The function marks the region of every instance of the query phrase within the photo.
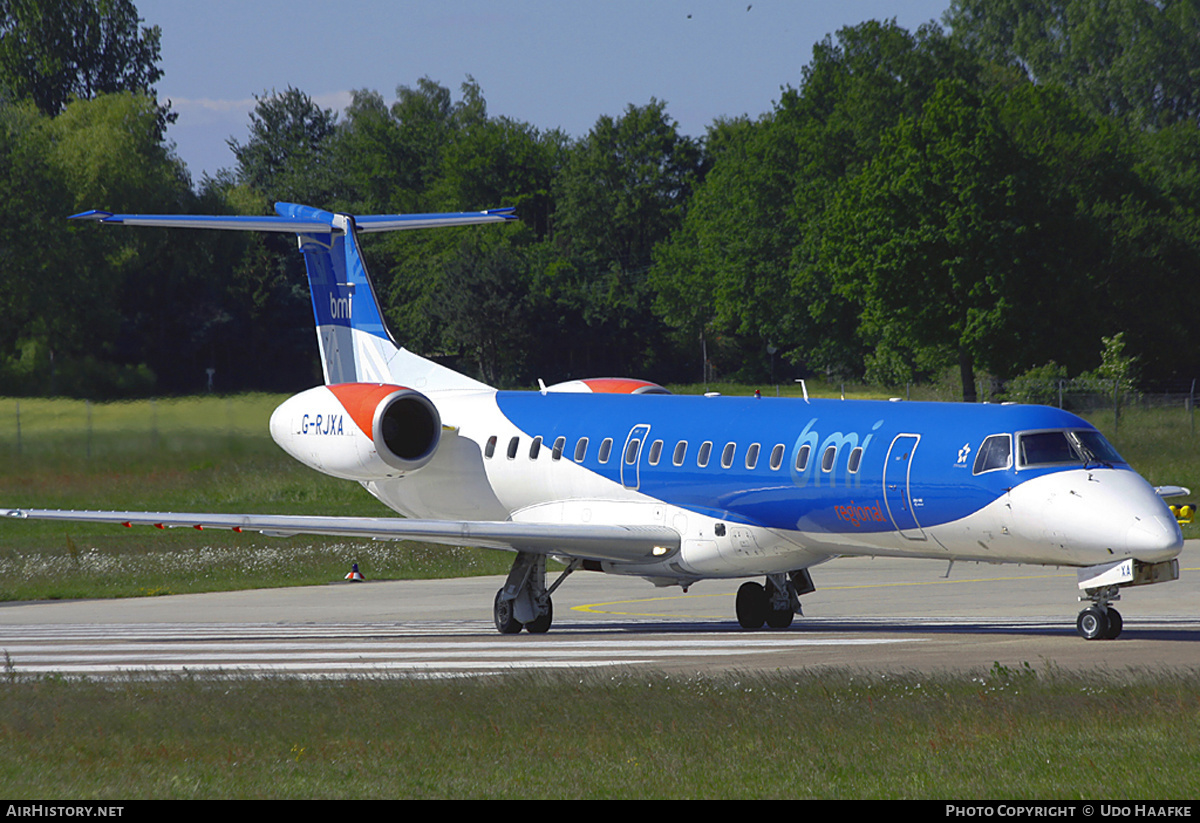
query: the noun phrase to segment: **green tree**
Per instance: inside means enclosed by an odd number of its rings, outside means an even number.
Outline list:
[[[702,154],[698,142],[679,133],[677,124],[668,117],[665,103],[653,99],[645,106],[629,105],[621,117],[601,116],[589,134],[571,148],[557,182],[558,207],[555,218],[560,241],[569,247],[571,255],[592,263],[629,271],[649,266],[654,246],[680,225],[691,190],[702,176]]]
[[[780,332],[802,309],[788,301],[788,264],[799,233],[787,207],[793,197],[796,151],[793,132],[769,117],[753,122],[743,119],[716,122],[707,133],[706,148],[712,168],[693,194],[680,229],[656,247],[651,277],[657,313],[680,333],[680,343],[692,364],[688,377],[717,372],[724,376],[742,375],[753,380],[760,357],[747,359],[745,349],[764,350],[769,342],[783,340]],[[697,354],[708,358],[701,371]]]
[[[35,391],[84,391],[82,383],[57,382],[65,366],[87,359],[135,365],[142,361],[130,331],[129,316],[154,301],[145,291],[130,287],[143,271],[161,263],[165,240],[161,233],[113,232],[88,224],[68,223],[66,216],[95,206],[129,212],[174,211],[188,206],[189,187],[185,169],[159,141],[159,110],[154,99],[138,94],[121,93],[71,101],[59,116],[52,118],[37,111],[30,102],[0,107],[4,121],[3,152],[11,162],[0,177],[5,217],[0,245],[8,250],[0,267],[0,277],[12,311],[2,341],[11,359],[19,346],[26,362],[19,370],[31,381],[24,388]],[[98,366],[76,372],[82,380]]]
[[[516,207],[524,225],[540,240],[548,236],[551,223],[551,185],[563,163],[568,141],[561,131],[542,132],[530,125],[504,117],[488,117],[481,90],[471,77],[462,86],[463,102],[455,108],[455,128],[442,154],[442,171],[433,191],[439,209],[468,210],[502,205]]]
[[[1024,206],[1032,202],[1020,156],[1002,128],[994,107],[961,83],[944,81],[916,119],[905,119],[885,137],[879,154],[860,174],[850,179],[825,219],[825,256],[840,292],[860,305],[865,336],[887,349],[915,352],[929,349],[946,351],[958,361],[965,401],[976,400],[975,369],[1002,356],[1021,293],[1020,239],[1029,230]]]
[[[527,267],[520,254],[500,237],[484,241],[477,236],[463,242],[444,266],[440,280],[439,298],[433,305],[447,343],[473,359],[481,379],[493,386],[509,382],[520,372],[523,359],[530,347],[529,276]]]
[[[621,117],[601,116],[589,134],[570,147],[554,185],[554,241],[563,258],[559,282],[572,284],[572,290],[586,309],[580,321],[590,335],[596,336],[612,371],[632,374],[648,368],[664,348],[663,327],[653,311],[653,292],[649,275],[654,248],[681,225],[692,191],[704,174],[704,156],[698,141],[680,134],[676,123],[668,117],[665,104],[653,99],[645,106],[628,106]]]
[[[841,30],[815,45],[800,89],[786,88],[772,112],[756,121],[729,121],[713,125],[706,142],[712,166],[689,204],[682,228],[657,250],[654,273],[658,309],[671,324],[693,337],[701,333],[739,342],[727,348],[737,363],[751,364],[765,375],[767,345],[778,347],[792,363],[833,373],[862,374],[865,350],[856,305],[833,288],[828,269],[820,263],[821,219],[844,178],[858,173],[876,153],[883,137],[902,116],[917,116],[939,78],[958,77],[973,83],[978,66],[970,56],[950,43],[938,26],[924,26],[913,34],[891,22],[871,21]]]
[[[0,0],[0,82],[19,98],[30,98],[45,114],[56,115],[62,112],[71,98],[86,99],[121,91],[135,91],[154,97],[153,85],[163,74],[159,68],[161,32],[158,27],[139,27],[140,20],[132,0]]]
[[[244,144],[231,137],[227,142],[237,161],[236,174],[238,182],[256,189],[272,201],[300,202],[316,205],[328,205],[336,188],[337,175],[333,167],[332,146],[337,117],[332,110],[320,108],[308,95],[291,86],[284,91],[256,96],[256,106],[250,117],[249,137]]]
[[[1072,90],[1096,115],[1120,117],[1139,128],[1158,129],[1180,121],[1198,122],[1200,107],[1200,6],[1191,0],[954,0],[943,18],[952,29],[954,40],[988,60],[1020,69],[1035,83],[1059,84]]]

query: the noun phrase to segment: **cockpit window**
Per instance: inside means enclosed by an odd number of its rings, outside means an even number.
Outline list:
[[[1061,430],[1057,431],[1029,432],[1018,435],[1018,450],[1021,467],[1063,464],[1080,464],[1084,466],[1110,466],[1114,463],[1125,462],[1111,445],[1097,430]]]
[[[988,436],[981,445],[976,455],[972,474],[978,474],[992,470],[1009,468],[1011,464],[1011,436],[1006,434]]]

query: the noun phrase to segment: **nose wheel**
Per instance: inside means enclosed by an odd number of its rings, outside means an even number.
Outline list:
[[[1123,619],[1118,611],[1110,608],[1106,610],[1093,606],[1080,612],[1077,619],[1077,630],[1080,636],[1087,640],[1104,639],[1115,639],[1120,633],[1123,627]]]
[[[1120,599],[1119,591],[1115,586],[1101,589],[1088,590],[1088,594],[1094,603],[1080,612],[1077,618],[1077,632],[1085,640],[1114,639],[1122,632],[1123,620],[1118,610],[1109,606],[1110,601]]]

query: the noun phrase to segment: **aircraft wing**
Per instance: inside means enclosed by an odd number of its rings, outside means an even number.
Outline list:
[[[77,511],[34,509],[3,509],[3,516],[22,519],[107,523],[129,527],[141,525],[163,528],[212,528],[259,532],[266,535],[283,537],[304,534],[357,537],[384,540],[414,540],[457,546],[469,546],[621,562],[657,561],[679,550],[680,536],[674,529],[658,526],[639,526],[523,523],[508,521],[450,521],[420,520],[395,517],[347,517],[97,511]]]

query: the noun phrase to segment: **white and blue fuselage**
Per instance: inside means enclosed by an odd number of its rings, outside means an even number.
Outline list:
[[[1153,564],[1176,556],[1183,540],[1173,515],[1148,483],[1112,453],[1090,458],[1076,444],[1077,433],[1101,437],[1088,422],[1056,408],[1028,406],[613,394],[572,394],[549,392],[453,392],[438,401],[443,420],[461,420],[458,447],[442,452],[422,470],[422,483],[401,479],[369,483],[368,488],[386,504],[413,517],[444,519],[512,519],[543,523],[591,521],[669,526],[682,534],[681,552],[658,563],[653,576],[683,580],[786,571],[838,554],[867,554],[1079,566],[1103,564],[1126,556]],[[1060,441],[1057,451],[1032,458],[1021,449],[1033,438]],[[985,442],[999,454],[990,465],[978,459]],[[430,483],[465,494],[430,493]],[[651,574],[645,563],[631,573]]]

